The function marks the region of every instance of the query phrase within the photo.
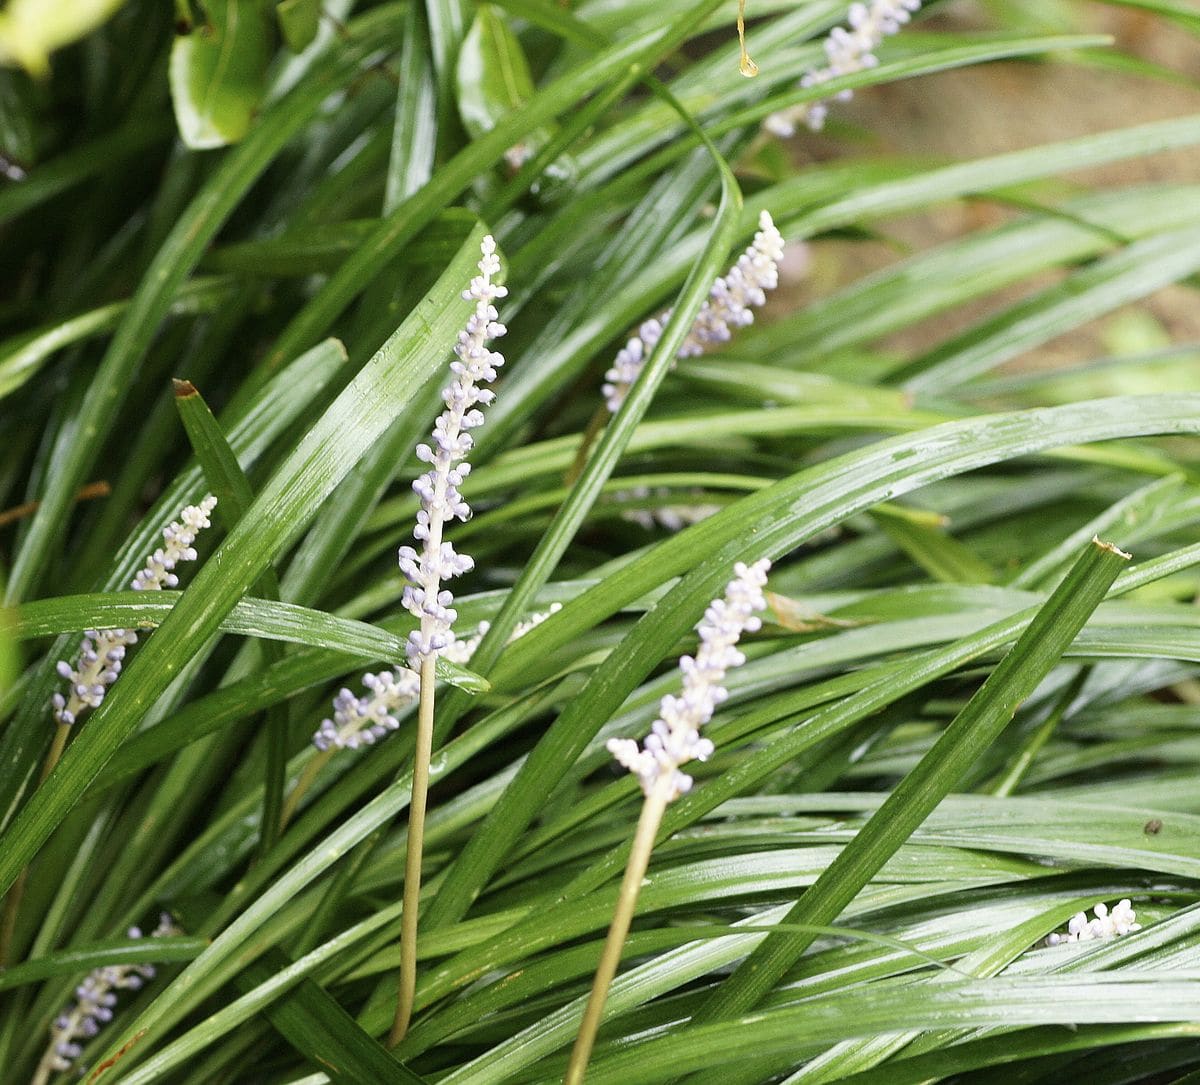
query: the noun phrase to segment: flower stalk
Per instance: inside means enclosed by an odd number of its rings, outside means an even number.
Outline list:
[[[700,647],[695,657],[684,656],[678,661],[682,679],[681,695],[666,694],[660,704],[660,713],[644,743],[614,737],[606,745],[617,761],[637,777],[645,797],[611,923],[568,1066],[563,1085],[582,1085],[602,1016],[609,989],[614,978],[658,832],[667,806],[690,789],[693,781],[681,768],[692,760],[706,760],[713,751],[713,743],[700,735],[700,728],[710,721],[717,707],[729,694],[722,683],[728,670],[741,665],[746,659],[736,646],[742,634],[761,628],[758,612],[766,608],[764,592],[770,563],[765,558],[749,566],[739,562],[722,598],[711,602],[699,627]]]
[[[469,432],[484,421],[480,407],[492,403],[495,393],[481,386],[495,380],[504,357],[486,346],[489,341],[506,334],[493,303],[508,291],[491,280],[501,270],[494,240],[490,235],[482,239],[479,270],[462,297],[475,302],[475,308],[455,346],[455,358],[450,367],[454,378],[442,393],[445,409],[434,424],[432,445],[418,445],[417,458],[431,466],[412,486],[422,502],[413,536],[422,546],[419,553],[413,546],[400,547],[398,564],[408,581],[403,598],[405,606],[421,623],[408,640],[408,661],[419,676],[419,698],[403,898],[400,976],[396,1011],[388,1044],[397,1045],[405,1036],[412,1015],[416,980],[416,949],[425,817],[434,727],[435,660],[455,642],[451,624],[457,619],[452,593],[443,586],[444,581],[472,570],[473,560],[456,552],[452,544],[442,539],[445,525],[455,519],[466,521],[472,512],[458,489],[471,470],[465,459],[474,444]]]

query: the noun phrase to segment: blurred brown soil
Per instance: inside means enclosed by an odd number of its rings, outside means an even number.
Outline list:
[[[835,107],[847,121],[872,134],[872,146],[840,144],[832,138],[804,133],[791,142],[798,160],[820,160],[877,149],[881,153],[968,159],[1200,111],[1200,86],[1184,85],[1077,63],[1011,62],[974,67],[860,92],[853,102]],[[778,310],[792,310],[814,296],[822,296],[898,259],[969,232],[1002,224],[1013,213],[995,204],[963,201],[931,212],[881,224],[881,241],[821,241],[812,246],[809,273],[778,300]],[[1168,287],[1143,303],[1107,316],[1082,332],[1051,343],[1013,363],[1018,368],[1092,358],[1110,353],[1116,328],[1135,320],[1149,337],[1177,343],[1200,341],[1200,293],[1194,285]],[[1081,5],[1087,29],[1112,34],[1121,50],[1164,66],[1200,84],[1200,39],[1151,15],[1098,4]],[[1072,174],[1069,182],[1084,186],[1126,186],[1145,182],[1200,181],[1200,148],[1154,156]],[[1055,275],[1044,275],[910,329],[888,342],[903,350],[919,350],[1055,281]],[[925,25],[981,29],[976,4],[959,4]]]

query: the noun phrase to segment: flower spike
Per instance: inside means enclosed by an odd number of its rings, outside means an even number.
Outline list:
[[[397,668],[395,672],[383,671],[378,674],[366,673],[361,682],[371,693],[357,698],[351,690],[343,688],[334,700],[334,718],[323,720],[312,740],[314,746],[322,752],[332,748],[355,749],[362,745],[372,745],[400,726],[395,714],[418,698],[420,682],[417,673],[406,668]]]
[[[1098,902],[1093,909],[1095,918],[1089,921],[1085,912],[1077,913],[1069,920],[1067,934],[1051,933],[1046,940],[1046,945],[1053,946],[1069,943],[1110,939],[1143,929],[1136,921],[1136,915],[1129,898],[1119,901],[1110,911],[1104,902]]]
[[[66,727],[73,725],[83,710],[100,707],[108,688],[120,674],[127,649],[138,642],[138,634],[130,629],[87,630],[81,643],[78,660],[74,667],[62,660],[56,666],[59,675],[70,683],[68,694],[56,693],[52,699],[53,716],[60,725]],[[180,562],[195,561],[198,556],[193,544],[199,532],[211,525],[210,516],[218,501],[208,494],[198,505],[185,507],[177,521],[168,525],[162,532],[164,546],[155,550],[130,585],[133,590],[144,591],[172,588],[178,586],[178,577],[173,571]]]
[[[874,0],[870,4],[859,2],[851,3],[847,17],[848,28],[838,26],[833,29],[824,44],[828,66],[810,71],[801,80],[800,85],[805,88],[819,86],[833,79],[875,67],[879,63],[875,50],[886,37],[897,33],[921,7],[922,0]],[[829,104],[827,100],[803,104],[768,115],[762,126],[771,134],[788,139],[795,134],[797,122],[803,121],[813,131],[821,131],[828,113]],[[848,88],[837,93],[832,100],[847,101],[854,95]]]
[[[778,285],[778,265],[783,256],[783,240],[768,211],[762,210],[759,220],[759,229],[752,242],[726,275],[717,279],[677,353],[677,358],[699,356],[708,345],[730,341],[733,328],[747,326],[754,321],[753,309],[765,305],[766,293]],[[643,322],[637,336],[632,337],[617,355],[602,388],[610,414],[617,412],[661,336],[672,310]]]
[[[642,745],[631,739],[611,738],[606,745],[618,762],[637,776],[647,797],[664,785],[669,802],[690,791],[693,780],[679,769],[691,760],[706,760],[713,751],[713,743],[700,735],[699,728],[711,720],[717,706],[729,695],[722,683],[728,669],[741,665],[746,658],[735,646],[743,633],[757,631],[762,625],[756,613],[767,606],[763,592],[770,564],[766,558],[748,566],[740,562],[735,565],[735,575],[726,588],[724,598],[712,601],[699,627],[700,647],[695,657],[683,656],[679,662],[683,686],[681,695],[667,694],[661,701],[660,716]]]
[[[43,1081],[52,1073],[68,1070],[81,1055],[86,1042],[97,1035],[103,1026],[112,1020],[119,990],[137,990],[156,974],[154,967],[147,964],[106,966],[95,969],[86,976],[75,989],[75,1001],[54,1020],[51,1027],[51,1040],[37,1072]],[[170,917],[164,912],[151,937],[161,937],[180,933]],[[134,926],[127,933],[130,939],[141,939],[142,931]]]
[[[679,769],[691,760],[704,760],[714,751],[711,741],[700,737],[699,728],[711,719],[717,705],[729,695],[722,684],[727,670],[745,662],[736,645],[742,633],[758,630],[761,624],[756,612],[765,608],[764,589],[770,564],[765,558],[749,566],[738,562],[723,598],[711,602],[699,627],[700,647],[695,658],[684,656],[679,661],[683,687],[681,696],[667,695],[661,700],[660,715],[642,746],[630,739],[610,739],[607,745],[618,761],[638,777],[645,796],[610,926],[568,1065],[563,1085],[582,1085],[608,994],[635,911],[637,899],[667,805],[689,790],[693,780]]]
[[[466,458],[473,444],[469,431],[483,424],[484,417],[478,406],[492,403],[495,393],[479,385],[494,381],[505,359],[486,344],[507,332],[493,303],[508,291],[491,280],[501,269],[495,242],[490,234],[483,239],[478,271],[462,298],[475,301],[475,308],[457,342],[451,370],[455,377],[443,392],[445,409],[434,425],[433,445],[418,445],[417,456],[431,468],[412,484],[422,502],[413,536],[423,546],[420,553],[408,545],[399,549],[399,567],[409,582],[404,591],[403,603],[421,624],[409,637],[407,652],[410,664],[419,674],[419,694],[403,896],[400,973],[395,1014],[388,1046],[401,1042],[407,1030],[414,1007],[416,980],[416,944],[424,829],[434,734],[435,660],[454,644],[453,622],[457,619],[452,592],[443,587],[443,581],[473,569],[473,561],[442,539],[445,525],[454,519],[467,520],[472,512],[458,489],[471,470]]]
[[[419,674],[407,668],[364,675],[361,683],[371,692],[358,698],[351,690],[343,688],[333,702],[334,718],[323,720],[312,740],[313,745],[322,752],[332,749],[353,749],[374,744],[399,727],[398,713],[418,699],[420,688]],[[482,621],[471,638],[460,639],[452,634],[450,643],[440,652],[443,658],[461,665],[468,664],[475,650],[490,627],[490,622]],[[562,608],[560,603],[553,603],[547,611],[536,613],[517,625],[509,638],[510,644]]]
[[[507,295],[507,289],[491,281],[500,268],[494,240],[489,234],[482,240],[478,274],[462,296],[477,305],[455,347],[456,360],[450,366],[454,379],[443,392],[444,410],[435,423],[431,445],[417,446],[417,457],[430,465],[430,470],[414,481],[413,488],[422,501],[413,537],[423,545],[419,554],[412,545],[399,548],[399,565],[410,584],[404,589],[403,604],[422,624],[410,636],[408,655],[414,668],[443,651],[452,641],[451,625],[457,617],[451,592],[442,587],[442,581],[472,570],[472,558],[457,553],[442,537],[445,524],[457,518],[466,522],[472,511],[458,490],[471,469],[466,457],[474,444],[469,432],[485,420],[477,405],[491,404],[495,393],[478,385],[494,381],[504,356],[487,348],[488,341],[506,334],[492,302]]]

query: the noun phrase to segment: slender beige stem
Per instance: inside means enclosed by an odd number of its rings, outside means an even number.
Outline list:
[[[668,801],[667,796],[672,780],[671,773],[665,773],[644,801],[613,917],[564,1080],[564,1085],[582,1085],[603,1012],[609,988],[614,978],[635,910],[642,882],[645,876],[654,844]]]
[[[3,913],[0,917],[0,969],[8,965],[15,933],[18,915],[28,876],[28,866],[21,872],[9,891],[5,900]],[[70,726],[58,724],[50,748],[42,765],[38,782],[39,788],[54,768],[61,757],[70,734]]]
[[[334,754],[334,748],[319,753],[309,762],[299,777],[295,786],[289,794],[281,810],[278,832],[281,835],[295,813],[300,801],[309,789],[323,767],[327,764]]]
[[[595,411],[583,435],[573,463],[564,476],[564,485],[569,486],[573,484],[581,474],[586,463],[591,449],[606,423],[610,413],[602,403]]]
[[[408,1029],[414,1007],[416,978],[416,949],[424,831],[433,736],[435,661],[431,655],[422,660],[420,671],[420,695],[413,772],[404,885],[401,936],[401,962],[397,1008],[389,1039],[389,1046],[395,1046],[403,1039]]]

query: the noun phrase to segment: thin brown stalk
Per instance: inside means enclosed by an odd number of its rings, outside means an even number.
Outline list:
[[[40,501],[30,501],[19,505],[0,511],[0,528],[4,527],[33,515],[40,506]],[[111,493],[111,486],[107,481],[101,480],[86,485],[79,489],[75,495],[74,500],[78,502],[106,497]]]
[[[579,478],[587,461],[591,449],[607,421],[609,413],[605,405],[600,405],[593,414],[583,435],[573,463],[564,476],[564,485],[570,486]]]

